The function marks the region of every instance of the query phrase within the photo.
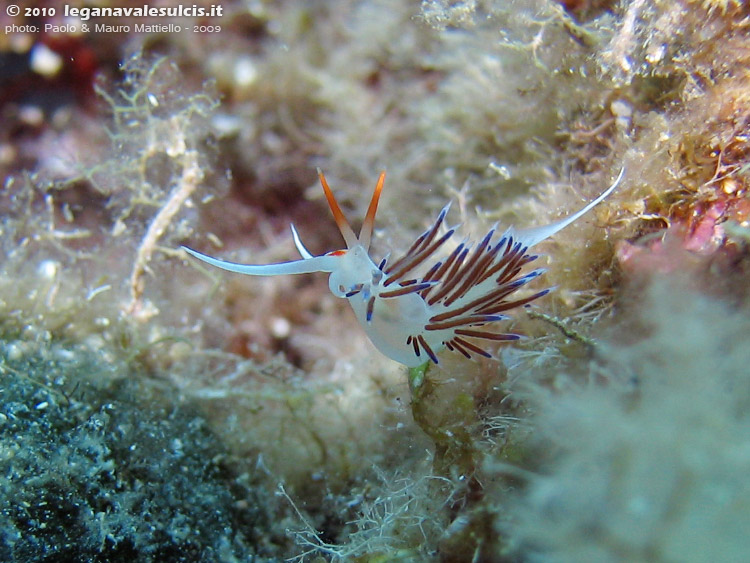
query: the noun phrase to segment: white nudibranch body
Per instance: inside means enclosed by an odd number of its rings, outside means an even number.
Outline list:
[[[487,325],[508,319],[507,311],[526,304],[548,293],[548,289],[520,298],[512,296],[518,289],[545,271],[540,268],[519,276],[523,267],[538,257],[527,253],[529,249],[575,221],[603,200],[616,188],[624,173],[624,168],[610,187],[579,211],[547,226],[522,230],[508,228],[498,238],[495,226],[472,251],[472,244],[462,242],[439,260],[435,255],[454,234],[454,227],[440,232],[450,205],[443,208],[433,225],[416,240],[402,257],[388,264],[385,258],[377,265],[368,254],[378,203],[385,179],[384,171],[380,175],[359,236],[349,226],[320,169],[318,174],[331,210],[348,248],[314,257],[303,245],[295,228],[291,226],[295,244],[303,260],[267,265],[243,265],[219,260],[185,247],[185,251],[208,264],[236,273],[263,276],[320,272],[329,272],[329,287],[335,296],[347,299],[371,341],[385,355],[409,367],[416,367],[430,360],[438,364],[437,353],[446,348],[470,358],[477,356],[492,357],[481,345],[481,341],[511,341],[520,338],[515,334],[486,331]]]

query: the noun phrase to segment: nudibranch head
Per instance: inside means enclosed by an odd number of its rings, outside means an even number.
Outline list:
[[[347,247],[314,257],[303,244],[292,224],[292,235],[302,260],[268,265],[249,265],[226,262],[183,247],[190,254],[214,266],[237,273],[265,276],[319,272],[329,272],[329,288],[335,296],[347,299],[371,341],[382,353],[409,367],[416,367],[430,360],[438,364],[438,353],[444,348],[471,358],[479,356],[491,357],[481,343],[517,340],[519,335],[488,330],[496,323],[508,319],[507,312],[530,302],[548,293],[547,289],[522,297],[515,296],[516,291],[545,271],[538,269],[522,274],[522,268],[537,258],[529,249],[575,221],[607,197],[621,181],[624,169],[610,187],[579,211],[547,226],[522,230],[509,228],[501,234],[493,227],[475,248],[467,242],[460,243],[450,252],[442,252],[455,230],[442,228],[450,205],[443,208],[433,225],[417,238],[404,255],[389,264],[385,258],[376,265],[369,253],[375,217],[385,178],[385,171],[380,174],[359,235],[355,234],[340,208],[322,172],[318,169],[319,178],[332,213]]]

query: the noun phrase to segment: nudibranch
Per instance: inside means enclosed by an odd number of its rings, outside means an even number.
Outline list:
[[[318,168],[318,176],[334,218],[346,243],[347,247],[314,257],[301,242],[295,226],[291,225],[294,242],[302,260],[264,265],[246,265],[219,260],[183,246],[185,251],[210,265],[236,273],[257,276],[270,276],[319,272],[329,273],[329,288],[335,296],[347,299],[370,340],[385,355],[409,367],[417,367],[430,360],[438,364],[438,353],[445,348],[470,358],[478,356],[492,357],[482,346],[482,341],[500,342],[518,340],[519,335],[491,331],[491,325],[510,318],[505,313],[545,295],[551,290],[545,289],[523,297],[513,297],[520,288],[543,273],[544,269],[536,269],[521,275],[522,268],[538,257],[527,252],[536,244],[550,237],[582,216],[603,200],[616,188],[624,173],[624,168],[612,185],[578,212],[546,226],[521,230],[510,227],[497,237],[497,225],[490,230],[477,246],[462,241],[450,252],[439,252],[454,234],[455,228],[442,229],[450,204],[444,207],[433,224],[417,238],[403,256],[389,263],[388,258],[375,263],[369,253],[376,212],[385,179],[385,171],[380,174],[359,235],[355,234],[341,210],[322,172]]]

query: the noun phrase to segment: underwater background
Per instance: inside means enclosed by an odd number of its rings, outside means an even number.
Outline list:
[[[118,561],[503,562],[550,561],[742,561],[750,554],[750,136],[750,8],[743,0],[369,0],[195,0],[201,14],[143,16],[114,9],[144,7],[142,2],[94,0],[77,4],[51,1],[0,8],[0,457],[0,560],[9,562]],[[474,362],[446,351],[412,388],[406,369],[374,349],[345,302],[331,295],[325,274],[257,278],[221,273],[186,257],[181,244],[236,262],[264,264],[295,259],[291,222],[314,255],[342,248],[343,242],[317,182],[316,167],[323,169],[349,220],[358,229],[380,170],[388,170],[371,249],[374,257],[403,253],[449,201],[459,236],[478,242],[494,223],[524,227],[546,225],[581,208],[626,169],[622,182],[602,204],[538,247],[545,274],[530,289],[555,288],[501,326],[525,338],[493,347],[494,358]],[[159,0],[153,8],[178,8],[176,0]]]

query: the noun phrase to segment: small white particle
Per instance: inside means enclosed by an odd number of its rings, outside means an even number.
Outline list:
[[[31,53],[30,68],[36,73],[46,77],[52,77],[58,74],[62,68],[63,62],[61,57],[42,43],[36,43],[33,48]]]
[[[247,87],[254,83],[257,77],[257,71],[256,66],[250,57],[242,57],[235,62],[234,69],[234,77],[236,84],[240,87]]]
[[[17,361],[21,359],[24,355],[24,347],[17,342],[10,342],[6,347],[6,355],[9,360],[13,361]]]
[[[291,325],[288,320],[282,317],[274,317],[271,321],[271,332],[275,338],[284,338],[288,337],[291,331]]]
[[[52,260],[45,260],[40,262],[37,268],[37,271],[40,276],[50,280],[55,278],[57,274],[59,265],[56,261]]]

